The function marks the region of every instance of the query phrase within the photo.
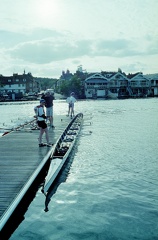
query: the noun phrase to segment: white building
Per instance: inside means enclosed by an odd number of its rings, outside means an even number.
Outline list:
[[[120,98],[135,97],[139,97],[158,96],[158,74],[155,74],[149,77],[148,75],[144,76],[143,73],[139,72],[134,74],[129,74],[127,75],[120,70],[117,72],[105,72],[89,74],[88,78],[86,78],[84,83],[85,89],[85,94],[86,98],[90,98],[94,99],[99,98]]]
[[[85,79],[85,94],[86,98],[106,98],[108,94],[108,81],[106,77],[102,76],[102,74],[98,73],[96,73],[94,74],[89,77]]]
[[[128,75],[129,81],[129,87],[131,91],[130,96],[133,97],[146,97],[150,95],[151,91],[151,81],[141,73],[138,73],[134,74]]]

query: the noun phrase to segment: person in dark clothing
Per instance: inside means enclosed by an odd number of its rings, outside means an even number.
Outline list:
[[[53,106],[54,94],[50,93],[52,92],[46,91],[45,95],[41,97],[43,98],[42,99],[46,100],[45,101],[46,112],[47,120],[49,120],[50,124],[51,127],[54,128],[55,128],[53,124]]]

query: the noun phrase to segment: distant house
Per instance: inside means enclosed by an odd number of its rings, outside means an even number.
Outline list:
[[[34,80],[34,78],[31,73],[27,73],[27,75],[24,70],[24,73],[21,75],[15,73],[11,76],[0,76],[0,93],[3,94],[7,94],[13,98],[17,95],[21,96],[27,93],[32,92],[38,92],[38,82]]]
[[[137,97],[142,97],[146,96],[146,97],[150,95],[151,88],[151,84],[150,80],[146,77],[140,72],[134,74],[130,74],[127,76],[129,80],[129,87],[131,91],[130,96]]]
[[[126,76],[122,73],[118,72],[103,72],[103,71],[100,73],[96,73],[92,75],[85,79],[85,94],[86,98],[116,98],[124,96],[128,96],[128,89],[127,91],[128,84],[128,80]]]
[[[105,77],[100,73],[95,73],[93,74],[87,78],[85,80],[85,94],[86,98],[106,98],[108,93],[108,81],[106,77]]]
[[[128,88],[128,79],[125,74],[120,71],[116,72],[102,72],[102,73],[108,80],[108,93],[107,97],[110,98],[120,98],[127,97],[129,95]]]
[[[158,96],[158,74],[149,74],[144,76],[146,77],[150,80],[151,84],[151,96]]]
[[[145,76],[140,72],[133,74],[129,74],[127,75],[120,70],[117,71],[119,72],[109,72],[103,71],[100,73],[96,73],[92,74],[85,79],[85,94],[86,98],[90,98],[94,99],[99,98],[118,98],[139,97],[144,97],[151,96],[151,92],[154,92],[153,95],[158,94],[158,77],[157,80],[151,80]],[[157,84],[157,88],[155,87]]]

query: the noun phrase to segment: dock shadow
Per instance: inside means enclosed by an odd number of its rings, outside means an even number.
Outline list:
[[[35,197],[42,184],[46,171],[46,170],[48,167],[47,163],[39,174],[38,176],[32,184],[16,208],[3,228],[0,232],[0,240],[8,240],[21,223],[23,222],[25,218],[25,214],[27,211],[31,203]]]

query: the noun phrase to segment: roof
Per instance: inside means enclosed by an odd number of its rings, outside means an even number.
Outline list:
[[[100,73],[96,73],[92,75],[85,79],[85,82],[92,82],[93,81],[94,82],[98,81],[102,82],[100,81],[104,82],[108,80]]]

